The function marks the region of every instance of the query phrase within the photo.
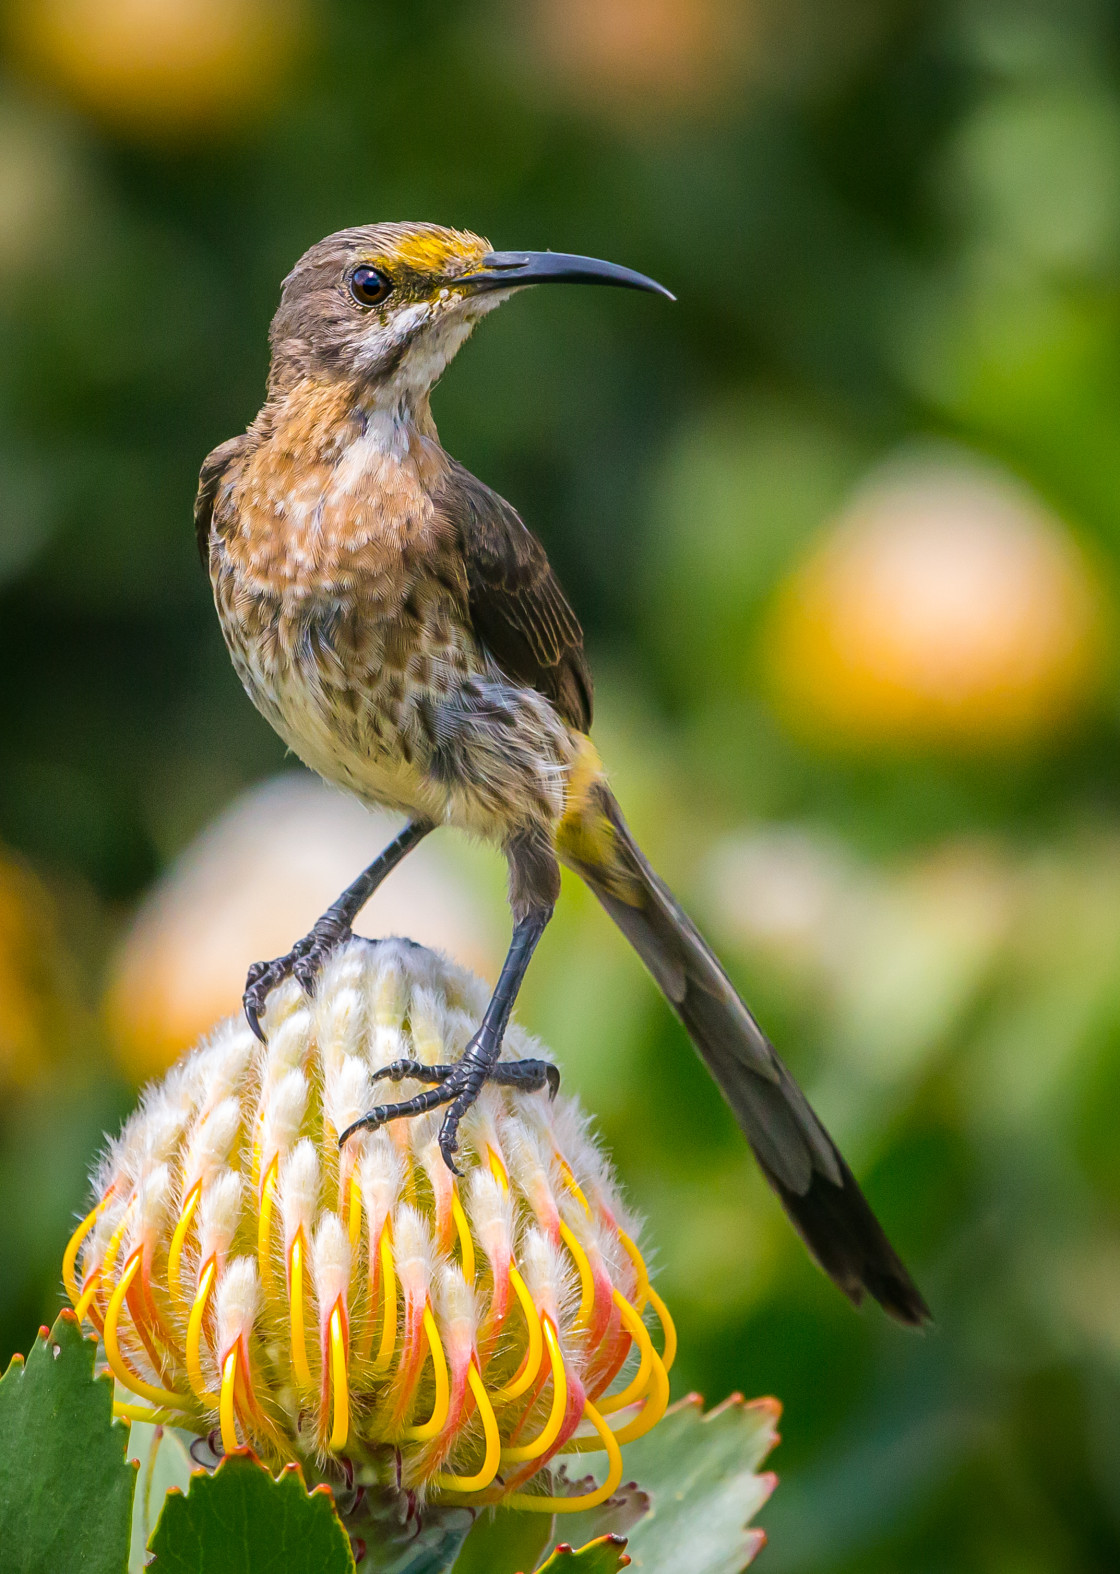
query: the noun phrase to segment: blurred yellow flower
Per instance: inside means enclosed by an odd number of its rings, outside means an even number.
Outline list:
[[[551,68],[570,86],[597,99],[651,98],[657,101],[704,101],[715,85],[724,83],[754,32],[751,11],[732,0],[537,0],[536,17],[539,45]]]
[[[127,130],[158,135],[198,133],[249,119],[267,103],[291,58],[299,32],[298,0],[17,0],[9,27],[17,51],[28,67],[96,115]]]
[[[70,1044],[73,1015],[60,987],[60,942],[50,897],[31,870],[0,852],[0,1088],[27,1086],[43,1078],[58,1061],[61,1050]]]
[[[249,964],[283,954],[399,829],[399,822],[382,812],[372,812],[305,773],[289,772],[248,790],[203,831],[159,881],[140,908],[112,963],[107,994],[107,1016],[111,1043],[121,1068],[136,1084],[164,1070],[218,1018],[238,1008]],[[359,926],[367,933],[403,933],[460,957],[471,968],[495,976],[502,951],[492,912],[455,867],[445,844],[435,837],[408,859],[364,909]]]
[[[76,1311],[98,1329],[111,1372],[146,1406],[120,1400],[117,1411],[131,1418],[170,1420],[202,1435],[217,1428],[226,1451],[248,1444],[269,1461],[347,1459],[357,1479],[558,1513],[595,1506],[614,1493],[623,1472],[619,1445],[650,1430],[665,1410],[675,1339],[667,1311],[650,1284],[630,1220],[607,1164],[571,1100],[490,1085],[463,1121],[459,1180],[446,1169],[436,1140],[439,1112],[354,1136],[340,1149],[338,1135],[377,1101],[377,1073],[393,1061],[449,1062],[462,1054],[490,993],[482,980],[408,941],[353,941],[329,963],[313,1005],[291,980],[271,997],[263,1047],[240,1018],[230,1018],[147,1095],[100,1166],[94,1206],[66,1248],[63,1276]],[[607,1465],[602,1485],[572,1498],[524,1488],[558,1453],[605,1452]],[[538,1047],[512,1024],[503,1055],[532,1057]],[[659,1355],[644,1322],[649,1307],[665,1330]]]
[[[945,745],[984,750],[1026,744],[1062,729],[1083,710],[1100,683],[1105,646],[1102,592],[1088,564],[1064,529],[1030,493],[999,472],[967,458],[934,457],[901,462],[874,476],[780,592],[765,634],[767,659],[779,710],[797,732],[858,745]]]

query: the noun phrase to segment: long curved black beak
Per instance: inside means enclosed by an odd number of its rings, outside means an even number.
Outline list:
[[[633,288],[658,294],[671,301],[676,298],[667,288],[641,273],[612,263],[584,256],[543,251],[539,252],[492,252],[484,256],[480,270],[463,276],[458,283],[478,292],[510,289],[545,283],[583,283]]]

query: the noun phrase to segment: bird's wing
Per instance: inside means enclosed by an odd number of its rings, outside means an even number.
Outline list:
[[[583,645],[582,629],[555,576],[544,549],[510,505],[454,461],[435,499],[437,511],[456,531],[466,577],[469,612],[477,638],[507,676],[546,695],[571,727],[587,733],[592,721],[593,684]]]
[[[202,465],[194,508],[196,539],[200,557],[204,567],[209,565],[209,538],[214,508],[218,493],[234,462],[244,451],[249,443],[248,434],[242,434],[222,443],[209,454]]]

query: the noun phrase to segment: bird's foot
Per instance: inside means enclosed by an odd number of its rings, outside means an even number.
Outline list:
[[[313,997],[320,972],[334,951],[352,937],[350,924],[342,922],[328,914],[317,921],[308,934],[299,940],[286,955],[268,962],[255,962],[248,971],[243,999],[245,1016],[254,1034],[264,1043],[265,1037],[260,1022],[269,994],[277,985],[290,976],[294,976],[308,997]]]
[[[459,1125],[464,1114],[477,1099],[486,1082],[532,1092],[547,1090],[553,1099],[560,1086],[560,1070],[551,1063],[536,1059],[486,1063],[493,1049],[483,1028],[475,1035],[460,1061],[452,1064],[427,1064],[413,1060],[398,1060],[374,1073],[374,1079],[398,1080],[409,1078],[433,1084],[426,1091],[400,1103],[378,1106],[347,1128],[339,1139],[341,1147],[352,1134],[361,1129],[375,1130],[393,1119],[415,1117],[438,1107],[448,1106],[439,1133],[439,1145],[446,1165],[453,1174],[460,1174],[454,1160]]]

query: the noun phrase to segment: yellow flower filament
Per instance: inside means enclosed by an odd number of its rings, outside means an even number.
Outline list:
[[[608,1472],[604,1482],[590,1493],[574,1497],[552,1496],[538,1496],[526,1493],[511,1493],[502,1500],[506,1506],[524,1510],[557,1513],[574,1513],[597,1507],[613,1495],[622,1479],[623,1463],[617,1439],[590,1401],[585,1401],[584,1416],[593,1426],[601,1439],[601,1445],[608,1457]]]
[[[183,1210],[172,1236],[168,1252],[167,1277],[172,1300],[177,1303],[182,1301],[182,1293],[180,1279],[180,1261],[187,1235],[201,1195],[202,1185],[201,1179],[192,1187],[185,1200]],[[103,1266],[103,1272],[108,1271]]]
[[[511,1264],[509,1271],[509,1278],[522,1309],[526,1324],[528,1339],[526,1353],[517,1374],[508,1384],[495,1391],[494,1397],[497,1402],[503,1403],[518,1397],[528,1389],[535,1380],[540,1369],[544,1353],[543,1348],[540,1321],[525,1282],[518,1269]]]
[[[429,1303],[425,1308],[422,1324],[432,1358],[435,1384],[435,1395],[432,1413],[428,1421],[419,1425],[406,1427],[402,1430],[401,1437],[413,1441],[427,1441],[437,1436],[447,1421],[450,1408],[450,1381],[441,1338]]]
[[[546,1453],[553,1446],[562,1426],[567,1404],[567,1379],[558,1339],[550,1318],[546,1315],[540,1319],[550,1360],[553,1384],[552,1403],[548,1419],[539,1435],[529,1443],[501,1449],[501,1461],[512,1463],[532,1460]]]
[[[634,1268],[637,1280],[637,1287],[633,1304],[640,1315],[648,1298],[650,1288],[647,1268],[637,1245],[625,1231],[618,1229],[618,1237]]]
[[[278,1174],[279,1154],[271,1162],[265,1175],[261,1195],[257,1237],[257,1250],[259,1274],[266,1298],[275,1299],[275,1288],[271,1254],[271,1228],[276,1180]]]
[[[123,1238],[134,1208],[134,1199],[130,1199],[123,1215],[121,1221],[111,1237],[100,1267],[100,1273],[103,1282],[107,1280],[115,1263]]]
[[[219,1406],[219,1418],[223,1450],[228,1454],[237,1450],[239,1446],[235,1422],[235,1393],[238,1362],[238,1352],[236,1343],[226,1355],[222,1368],[222,1376]]]
[[[607,1415],[622,1409],[635,1402],[645,1391],[649,1383],[654,1353],[649,1335],[639,1315],[616,1289],[613,1293],[614,1304],[618,1307],[624,1327],[638,1346],[640,1354],[639,1368],[632,1380],[618,1393],[598,1402],[600,1414]]]
[[[304,1312],[303,1233],[302,1225],[297,1231],[290,1248],[289,1261],[290,1293],[290,1334],[292,1367],[297,1383],[304,1388],[310,1388],[313,1381],[307,1357]]]
[[[653,1351],[652,1376],[652,1392],[647,1396],[641,1412],[613,1434],[619,1444],[636,1440],[654,1427],[664,1414],[669,1401],[669,1385],[666,1370],[659,1356]]]
[[[633,1305],[636,1312],[639,1316],[647,1302],[652,1306],[662,1326],[664,1346],[661,1358],[666,1373],[672,1368],[677,1350],[677,1337],[674,1323],[665,1303],[652,1287],[643,1257],[631,1237],[620,1229],[618,1236],[634,1267],[639,1282]]]
[[[589,1260],[586,1254],[569,1226],[562,1222],[559,1227],[561,1238],[576,1264],[579,1273],[581,1285],[581,1297],[576,1319],[576,1327],[586,1328],[590,1323],[594,1311],[595,1291],[594,1279]]]
[[[378,1354],[372,1366],[373,1375],[380,1375],[388,1369],[394,1351],[397,1331],[397,1287],[392,1248],[391,1220],[387,1218],[381,1232],[379,1250],[383,1298],[383,1318],[382,1331]]]
[[[187,1328],[185,1357],[189,1382],[194,1393],[201,1402],[213,1405],[215,1397],[206,1385],[200,1365],[200,1346],[202,1325],[217,1271],[215,1259],[211,1256],[203,1270],[198,1290],[190,1311]]]
[[[114,1417],[156,1425],[174,1424],[181,1419],[178,1412],[173,1412],[166,1409],[153,1409],[147,1406],[136,1405],[123,1401],[113,1400],[113,1413]]]
[[[497,1472],[501,1457],[501,1445],[497,1421],[476,1362],[472,1359],[468,1372],[468,1382],[477,1405],[484,1432],[484,1459],[478,1472],[472,1475],[458,1475],[450,1473],[436,1473],[432,1484],[444,1490],[472,1493],[482,1491],[490,1484]]]
[[[636,1401],[652,1382],[652,1389],[640,1413],[612,1434],[615,1444],[633,1441],[647,1432],[660,1420],[668,1404],[669,1387],[666,1369],[653,1347],[649,1334],[636,1311],[616,1289],[613,1295],[625,1325],[639,1346],[641,1353],[641,1364],[637,1376],[622,1392],[599,1404],[599,1414],[610,1413]],[[589,1437],[579,1437],[569,1441],[561,1452],[575,1453],[597,1451],[601,1445]]]
[[[342,1310],[340,1302],[336,1302],[331,1314],[329,1326],[330,1361],[333,1415],[332,1430],[328,1447],[332,1450],[340,1450],[345,1446],[349,1431],[349,1403],[347,1370],[348,1358],[342,1323]]]
[[[591,1207],[582,1189],[579,1185],[570,1166],[562,1156],[557,1151],[555,1155],[564,1181],[569,1191],[578,1201],[589,1219],[592,1215]]]
[[[76,1308],[84,1296],[78,1285],[76,1275],[76,1264],[79,1251],[83,1242],[93,1227],[108,1198],[106,1197],[99,1202],[85,1217],[74,1231],[68,1243],[63,1257],[62,1272],[65,1286],[72,1305]]]
[[[476,1265],[474,1249],[467,1219],[456,1186],[452,1198],[452,1213],[460,1245],[462,1273],[468,1284],[474,1284],[476,1276]]]
[[[662,1326],[664,1346],[660,1359],[667,1374],[671,1370],[677,1351],[677,1336],[674,1322],[665,1303],[655,1290],[647,1283],[647,1292],[649,1303],[652,1307]]]
[[[140,1265],[141,1253],[139,1249],[132,1254],[126,1264],[120,1281],[111,1295],[104,1323],[104,1341],[107,1360],[116,1377],[134,1393],[158,1406],[169,1405],[180,1410],[189,1408],[190,1402],[185,1396],[150,1384],[132,1372],[124,1361],[118,1338],[117,1326],[124,1299]]]
[[[95,1269],[75,1306],[75,1314],[79,1325],[89,1312],[101,1280],[101,1269]]]

